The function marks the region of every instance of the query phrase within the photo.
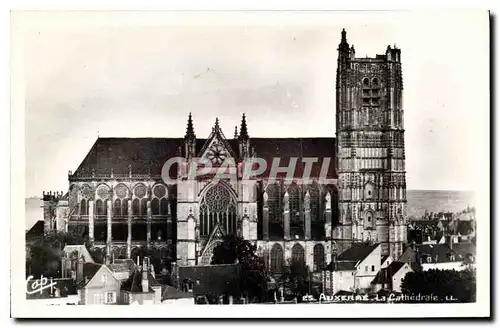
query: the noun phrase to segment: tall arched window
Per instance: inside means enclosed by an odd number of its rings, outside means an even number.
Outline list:
[[[267,202],[269,210],[269,222],[280,222],[281,224],[282,219],[281,198],[282,196],[280,190],[280,186],[276,184],[271,184],[265,188],[268,196],[268,200]]]
[[[300,219],[300,195],[298,186],[294,183],[293,183],[288,187],[289,201],[290,217],[292,221],[296,221]]]
[[[314,246],[313,253],[314,267],[314,271],[320,271],[323,269],[325,262],[325,255],[324,248],[322,244],[317,244]]]
[[[268,212],[269,222],[269,238],[272,240],[282,239],[284,235],[283,217],[282,204],[282,200],[283,194],[281,191],[281,186],[277,184],[269,184],[266,189],[267,197]]]
[[[133,202],[132,203],[132,210],[134,215],[141,215],[143,216],[147,214],[147,188],[144,184],[140,183],[135,187],[133,192],[134,198]]]
[[[128,214],[128,204],[127,199],[129,195],[129,191],[127,187],[123,184],[118,184],[114,189],[115,194],[116,198],[114,204],[114,211],[115,215],[120,216],[127,216]]]
[[[200,204],[200,235],[205,237],[209,235],[217,224],[221,224],[227,234],[236,234],[237,230],[236,202],[228,186],[222,183],[219,183],[209,188],[203,197]]]
[[[166,187],[162,185],[158,185],[154,187],[153,192],[153,197],[151,203],[151,207],[152,215],[168,215],[168,206],[169,208],[168,200],[168,196]]]
[[[121,216],[121,209],[122,209],[121,205],[121,201],[120,199],[116,199],[114,203],[114,215],[117,216]]]
[[[282,273],[283,271],[284,258],[283,249],[280,244],[276,244],[272,247],[270,256],[271,254],[270,272],[273,273]]]
[[[141,204],[140,215],[146,215],[147,213],[147,200],[148,199],[145,198],[141,199]]]
[[[300,266],[305,266],[305,260],[304,249],[301,245],[297,243],[292,248],[292,264]]]
[[[300,202],[301,200],[299,187],[294,182],[287,189],[289,197],[290,223],[290,234],[292,238],[303,238],[305,234],[303,218],[301,212],[301,206]]]
[[[157,198],[153,198],[151,202],[151,207],[152,215],[159,215],[160,211],[160,204],[158,199]]]
[[[320,197],[319,188],[316,182],[313,182],[309,188],[310,202],[311,221],[314,222],[321,222],[323,217],[321,212],[320,203]]]
[[[107,215],[107,207],[105,201],[104,201],[101,199],[97,199],[96,202],[96,215],[99,216],[103,216]]]
[[[106,216],[107,214],[107,201],[110,195],[109,194],[109,188],[105,185],[101,185],[97,188],[96,195],[96,204],[95,202],[96,208],[96,214],[99,216]]]
[[[132,213],[135,215],[139,215],[140,207],[140,203],[139,199],[135,198],[134,200],[133,198],[132,205]]]
[[[80,214],[83,215],[88,215],[88,208],[87,201],[86,199],[82,199],[80,203]]]
[[[122,199],[121,206],[122,210],[121,208],[121,214],[124,215],[128,215],[128,199]]]

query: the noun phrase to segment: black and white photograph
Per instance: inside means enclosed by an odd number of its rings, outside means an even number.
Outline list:
[[[11,158],[11,258],[12,316],[20,318],[65,317],[206,317],[237,318],[259,316],[271,318],[450,317],[488,317],[490,313],[490,72],[490,13],[485,10],[436,10],[432,11],[278,11],[178,12],[154,11],[12,11],[11,16]]]

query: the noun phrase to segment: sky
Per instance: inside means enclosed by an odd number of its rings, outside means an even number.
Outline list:
[[[388,45],[400,47],[403,70],[407,189],[440,190],[475,190],[479,176],[477,161],[484,153],[485,131],[489,131],[489,48],[488,17],[485,12],[348,13],[264,14],[210,16],[205,13],[176,15],[146,12],[133,14],[120,12],[54,13],[46,12],[14,16],[13,29],[24,71],[25,163],[26,196],[40,196],[43,190],[68,190],[68,170],[75,171],[98,137],[184,137],[188,113],[192,112],[196,136],[207,138],[217,116],[224,134],[230,138],[245,112],[250,137],[335,137],[335,82],[337,51],[342,28],[346,29],[348,43],[354,45],[357,58],[384,53]]]

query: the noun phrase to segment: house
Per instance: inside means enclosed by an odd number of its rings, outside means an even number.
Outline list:
[[[230,292],[235,290],[235,286],[239,281],[239,264],[221,264],[219,265],[187,266],[174,266],[173,271],[175,285],[180,290],[188,293],[192,293],[195,298],[199,300],[203,299],[211,303],[216,303],[229,302]]]
[[[145,257],[143,260],[143,264],[134,270],[126,281],[121,285],[120,301],[119,299],[120,304],[131,305],[139,304],[140,305],[161,304],[162,289],[160,284],[155,279],[151,271],[150,259]]]
[[[448,243],[444,244],[428,245],[421,245],[417,247],[417,258],[423,270],[435,269],[448,270],[455,270],[459,271],[475,265],[475,253],[476,255],[475,245],[471,243],[453,243],[453,238],[448,238]]]
[[[335,294],[339,291],[344,291],[371,290],[371,283],[374,279],[381,268],[381,248],[380,244],[356,243],[342,253],[323,270],[322,275],[324,290],[331,295]]]
[[[404,278],[408,272],[413,272],[413,270],[409,264],[407,263],[396,261],[390,262],[390,265],[381,269],[376,276],[372,283],[374,291],[377,292],[384,289],[396,292],[401,292],[401,285]]]
[[[74,282],[72,279],[60,279],[42,278],[47,280],[42,281],[42,279],[28,279],[26,287],[26,298],[30,305],[33,303],[47,305],[77,305],[79,301],[78,291]],[[40,289],[40,286],[49,286],[45,288]]]
[[[79,296],[79,305],[104,304],[118,304],[118,299],[120,294],[121,284],[120,282],[107,267],[108,266],[95,263],[85,263],[81,260],[79,260],[76,276]]]

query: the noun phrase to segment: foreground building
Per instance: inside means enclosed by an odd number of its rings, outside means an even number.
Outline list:
[[[190,114],[184,138],[98,138],[76,171],[68,173],[69,193],[44,193],[44,209],[45,229],[78,232],[87,235],[94,246],[117,258],[135,258],[145,246],[154,249],[166,265],[173,262],[182,265],[210,265],[213,249],[225,234],[237,234],[255,243],[272,272],[280,273],[287,261],[301,262],[317,272],[332,261],[332,254],[340,254],[354,243],[368,241],[379,245],[381,253],[396,259],[401,255],[406,238],[406,196],[401,55],[400,49],[388,47],[385,53],[374,58],[356,58],[354,48],[347,43],[346,32],[342,31],[338,52],[338,63],[336,87],[336,138],[250,138],[245,115],[232,138],[224,136],[217,119],[209,136],[201,139],[196,136],[192,118]],[[237,178],[226,180],[214,180],[214,170],[190,179],[190,165],[197,157],[208,161],[214,169],[223,166]],[[267,164],[265,171],[247,176],[242,173],[245,163],[258,157]],[[292,167],[291,173],[286,179],[282,173],[272,182],[274,158],[279,158],[279,167]],[[169,167],[164,164],[173,157],[182,157],[185,161]],[[313,163],[306,160],[312,157],[319,159]],[[306,174],[310,181],[302,180]]]

